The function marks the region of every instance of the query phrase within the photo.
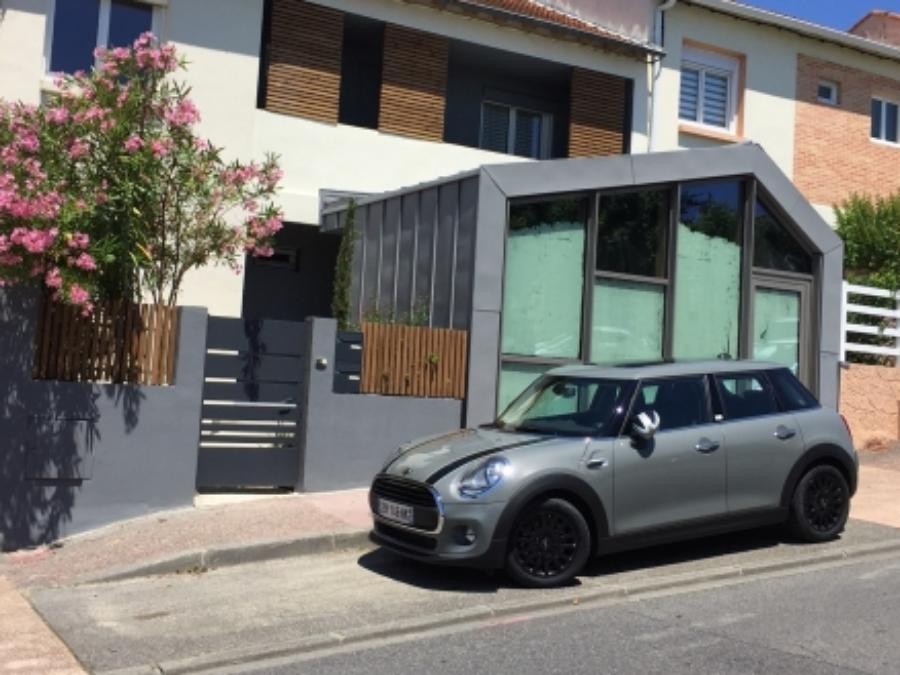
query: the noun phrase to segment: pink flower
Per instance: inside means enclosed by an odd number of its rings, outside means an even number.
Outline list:
[[[51,108],[46,111],[46,117],[49,122],[56,124],[62,124],[68,121],[69,117],[69,111],[65,108],[61,106]]]
[[[17,145],[22,149],[29,152],[36,152],[39,148],[40,144],[37,136],[34,132],[29,130],[17,138],[16,141]]]
[[[199,111],[193,102],[188,99],[183,99],[177,103],[176,107],[167,109],[164,114],[165,119],[171,124],[178,126],[187,126],[196,122],[200,119]]]
[[[159,140],[154,140],[151,144],[151,148],[154,156],[158,158],[165,157],[169,152],[169,146],[166,142]]]
[[[89,235],[80,232],[76,232],[68,237],[68,247],[74,249],[86,249],[89,243]]]
[[[77,283],[73,283],[69,290],[69,297],[72,303],[76,305],[83,305],[89,301],[90,295],[87,290],[86,290]]]
[[[46,274],[44,280],[47,287],[57,289],[61,287],[62,283],[62,276],[58,267],[51,267]]]
[[[81,315],[84,317],[89,317],[93,312],[94,308],[94,304],[90,301],[86,301],[82,306]]]
[[[90,148],[89,144],[85,141],[81,139],[76,139],[70,144],[68,152],[70,159],[77,159],[84,156],[89,152]]]
[[[79,268],[88,271],[92,271],[96,269],[96,265],[95,261],[91,255],[83,251],[74,261],[74,265]]]
[[[210,148],[210,144],[208,140],[200,138],[195,138],[194,142],[194,146],[197,150],[204,151],[208,150]]]
[[[123,144],[124,148],[127,152],[132,153],[137,152],[143,145],[143,140],[139,136],[135,135],[131,135]]]

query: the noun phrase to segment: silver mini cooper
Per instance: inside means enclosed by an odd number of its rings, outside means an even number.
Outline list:
[[[822,407],[788,369],[770,362],[715,361],[695,363],[669,363],[615,367],[569,366],[550,370],[515,399],[493,424],[412,442],[392,454],[369,491],[376,541],[397,553],[427,561],[504,569],[517,583],[544,588],[569,582],[592,555],[731,530],[787,522],[796,536],[815,543],[836,537],[844,528],[857,481],[858,461],[846,424],[836,412]]]

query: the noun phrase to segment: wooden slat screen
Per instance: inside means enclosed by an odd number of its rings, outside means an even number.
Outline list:
[[[383,69],[379,121],[379,130],[434,141],[443,141],[446,97],[448,50],[448,40],[444,37],[388,23],[385,28]]]
[[[362,330],[364,338],[361,392],[389,395],[464,399],[466,394],[467,346],[467,331],[404,325],[362,322]]]
[[[174,385],[178,324],[177,308],[160,305],[138,305],[119,302],[96,305],[92,316],[81,316],[80,308],[46,300],[42,308],[36,338],[33,378],[45,380],[128,383],[150,385]]]
[[[343,15],[341,11],[297,0],[273,0],[269,29],[268,60],[265,93],[265,108],[273,112],[300,116],[333,123],[337,122],[339,108],[343,27]]]
[[[628,81],[624,78],[604,73],[574,67],[572,75],[569,144],[569,157],[621,154],[625,151],[625,140],[624,135],[626,131]]]

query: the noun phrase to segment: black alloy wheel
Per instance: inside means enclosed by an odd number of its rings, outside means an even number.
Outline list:
[[[819,465],[810,470],[798,483],[792,503],[791,525],[796,535],[807,541],[817,542],[832,539],[844,529],[849,513],[849,490],[846,479],[838,469],[829,465]]]
[[[551,498],[527,508],[517,522],[511,537],[507,565],[507,570],[516,581],[526,586],[539,587],[548,587],[566,584],[582,569],[590,553],[590,531],[584,518],[578,509],[563,499]]]

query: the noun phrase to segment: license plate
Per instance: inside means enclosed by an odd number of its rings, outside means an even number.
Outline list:
[[[383,517],[406,524],[412,524],[414,520],[414,512],[412,507],[394,502],[386,499],[378,498],[378,513]]]

